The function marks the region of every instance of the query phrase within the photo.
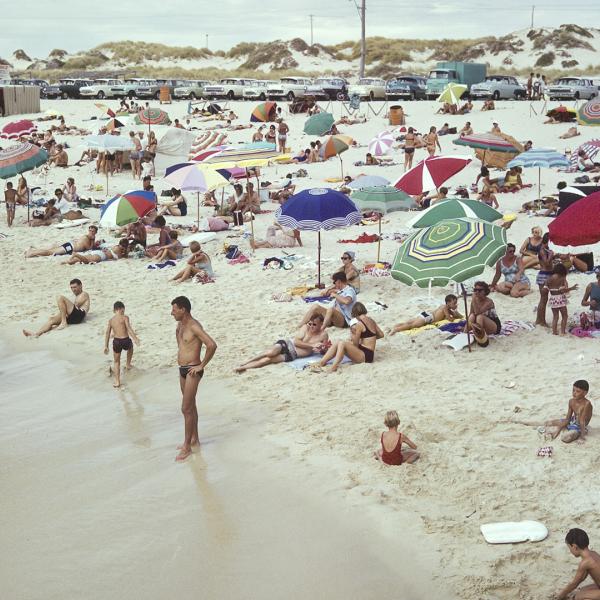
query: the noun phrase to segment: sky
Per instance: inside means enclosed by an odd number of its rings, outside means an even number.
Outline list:
[[[242,41],[259,42],[300,37],[310,43],[310,15],[313,14],[313,38],[315,43],[331,44],[360,38],[360,20],[355,3],[362,0],[262,0],[258,2],[251,0],[109,0],[94,2],[86,0],[0,0],[0,21],[3,25],[0,40],[0,57],[10,59],[15,49],[23,49],[32,58],[45,58],[54,47],[73,52],[89,49],[104,42],[127,40],[140,40],[178,46],[206,47],[207,43],[210,50],[226,50]],[[531,27],[532,5],[518,0],[506,0],[493,2],[470,0],[366,0],[366,35],[400,38],[467,38],[503,34]],[[600,3],[581,0],[548,0],[535,4],[534,27],[553,27],[569,22],[600,27]]]

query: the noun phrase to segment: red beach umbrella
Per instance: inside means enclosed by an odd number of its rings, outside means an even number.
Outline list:
[[[561,246],[580,246],[593,244],[600,241],[600,192],[596,192],[572,204],[549,224],[549,239],[555,244]]]
[[[417,195],[438,188],[451,177],[462,170],[471,162],[471,158],[464,156],[433,156],[425,159],[403,175],[392,185],[397,188],[411,195]]]
[[[37,127],[31,120],[25,119],[9,122],[2,129],[0,133],[0,138],[12,140],[18,140],[21,136],[30,134],[37,131]]]

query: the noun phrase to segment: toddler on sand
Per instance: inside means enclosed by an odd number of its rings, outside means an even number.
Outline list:
[[[133,354],[133,346],[132,339],[139,346],[139,339],[135,333],[130,323],[129,317],[125,313],[125,305],[120,301],[116,301],[113,307],[115,315],[109,320],[106,332],[104,353],[108,355],[109,347],[109,342],[112,332],[113,338],[113,353],[114,365],[113,369],[114,379],[114,387],[120,387],[121,383],[120,378],[120,363],[121,353],[124,349],[127,353],[127,357],[125,369],[128,370],[131,368],[131,362]]]
[[[383,422],[388,427],[388,431],[381,433],[381,448],[375,454],[375,458],[389,465],[400,465],[404,463],[412,464],[420,457],[420,454],[414,451],[417,447],[409,438],[398,431],[400,420],[397,411],[388,411]],[[401,444],[405,444],[411,448],[403,453]]]

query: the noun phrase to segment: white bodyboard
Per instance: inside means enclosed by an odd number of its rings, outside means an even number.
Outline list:
[[[486,542],[493,544],[518,543],[529,541],[536,542],[544,540],[548,534],[548,530],[542,523],[535,521],[522,521],[518,522],[503,522],[483,524],[480,528]]]

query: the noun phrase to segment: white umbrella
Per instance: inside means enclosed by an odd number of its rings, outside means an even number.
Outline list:
[[[389,150],[394,143],[395,139],[392,133],[386,130],[381,132],[370,141],[368,148],[370,153],[376,156],[381,156],[388,153]]]

